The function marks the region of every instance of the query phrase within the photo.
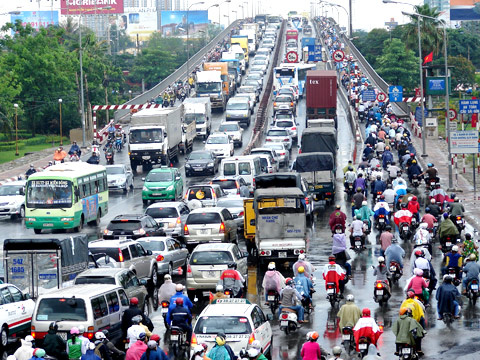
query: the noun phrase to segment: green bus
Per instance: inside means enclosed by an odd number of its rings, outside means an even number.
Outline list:
[[[99,224],[100,218],[108,212],[108,188],[106,168],[100,165],[93,165],[82,162],[71,162],[48,167],[45,171],[35,173],[28,178],[26,189],[25,212],[25,222],[26,228],[33,228],[35,233],[39,234],[44,229],[73,229],[80,232],[85,223],[95,226]]]

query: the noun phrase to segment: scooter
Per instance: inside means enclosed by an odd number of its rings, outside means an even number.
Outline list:
[[[386,225],[386,219],[384,214],[382,214],[378,216],[376,220],[376,225],[375,225],[378,230],[383,231],[385,229]]]
[[[332,282],[328,282],[326,285],[327,298],[329,301],[332,307],[335,307],[336,305],[340,300],[340,298],[338,294],[337,293],[337,286],[336,284]]]
[[[390,261],[389,269],[392,274],[392,281],[395,282],[399,280],[402,276],[403,275],[403,271],[398,262],[394,261]]]
[[[161,313],[164,320],[164,324],[166,329],[169,329],[169,323],[168,325],[166,319],[169,308],[170,303],[168,302],[170,301],[162,301],[161,304]]]
[[[122,138],[116,138],[115,141],[115,147],[117,151],[121,152],[123,145],[123,143]]]
[[[460,216],[456,216],[455,220],[455,224],[460,234],[465,227],[465,223],[464,219],[462,215],[458,215]]]
[[[479,281],[476,279],[472,279],[467,285],[466,294],[467,298],[471,301],[473,306],[477,305],[476,304],[477,299],[479,295]]]
[[[335,234],[343,234],[345,231],[344,226],[340,224],[336,224],[332,232]]]
[[[181,328],[176,326],[172,326],[170,330],[170,345],[172,348],[175,358],[182,358],[182,355],[187,355],[187,348],[186,344],[187,338],[187,333]]]
[[[351,327],[347,326],[347,327],[342,328],[342,343],[348,355],[350,355],[355,349],[355,340],[353,332],[353,327]]]
[[[410,225],[406,222],[401,222],[399,228],[400,234],[400,238],[405,241],[406,241],[410,238],[412,234],[410,229]],[[412,219],[413,221],[413,218]]]
[[[280,326],[280,330],[285,332],[286,336],[288,334],[296,331],[298,327],[298,324],[297,315],[296,311],[288,308],[282,308],[279,318]]]
[[[105,154],[105,158],[108,165],[113,165],[114,163],[114,155],[113,151],[107,151]]]
[[[418,188],[420,184],[420,182],[418,178],[418,175],[413,175],[411,183],[414,188]]]
[[[363,336],[359,338],[358,344],[359,354],[360,358],[364,358],[368,353],[368,348],[371,342],[371,340],[367,337]]]
[[[169,105],[169,101],[168,99],[164,99],[162,103],[162,108],[167,108]]]
[[[445,236],[440,239],[441,249],[441,250],[444,254],[450,251],[451,251],[452,246],[456,244],[459,241],[453,236],[448,236],[450,235],[446,236]]]
[[[357,254],[364,250],[365,249],[364,242],[364,238],[363,236],[355,235],[357,236],[353,236],[353,241],[352,246],[353,244],[353,249]]]
[[[390,292],[388,284],[385,281],[381,280],[376,280],[374,288],[374,301],[378,303],[381,306],[387,303],[391,295]]]
[[[427,181],[427,186],[431,192],[432,191],[436,188],[437,183],[436,178],[428,178]]]
[[[273,290],[269,290],[267,293],[267,301],[273,315],[275,315],[279,305],[279,295],[277,291]]]
[[[455,268],[456,267],[448,267],[447,270],[447,274],[449,274],[452,278],[452,282],[455,286],[459,286],[461,282],[461,278],[458,277],[458,274]]]
[[[399,347],[399,360],[414,360],[418,359],[418,356],[415,349],[416,348],[411,345],[406,343],[404,344],[400,344]]]
[[[364,120],[365,118],[365,116],[364,112],[358,112],[358,117],[361,124]]]

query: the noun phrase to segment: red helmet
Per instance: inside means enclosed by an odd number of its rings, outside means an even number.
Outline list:
[[[363,308],[362,311],[362,317],[370,317],[371,313],[369,308]]]
[[[330,261],[335,261],[336,259],[335,255],[330,255],[328,259]]]
[[[152,334],[150,338],[150,340],[156,341],[157,343],[160,342],[160,338],[161,339],[159,335],[157,334]]]
[[[416,196],[414,196],[413,195],[412,200],[417,201],[418,200]]]
[[[138,305],[139,301],[138,298],[134,297],[133,296],[130,300],[130,305]]]
[[[414,290],[413,289],[409,289],[407,292],[407,297],[410,298],[414,298],[415,294]]]
[[[411,152],[410,157],[414,157],[415,155],[416,154],[412,153]]]
[[[175,304],[181,306],[183,306],[184,302],[183,298],[179,297],[175,299]]]
[[[293,279],[291,278],[286,278],[285,280],[285,284],[288,285],[292,284],[293,283]]]

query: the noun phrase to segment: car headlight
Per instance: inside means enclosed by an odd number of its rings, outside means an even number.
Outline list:
[[[186,162],[185,167],[191,168],[191,164],[187,163]]]
[[[10,205],[14,205],[17,203],[15,201],[11,201],[7,204]]]
[[[214,163],[212,162],[210,163],[209,164],[208,162],[207,167],[213,167],[214,165]]]
[[[149,187],[143,186],[142,190],[144,191],[148,191],[149,189],[147,188]]]
[[[72,221],[75,219],[72,217],[65,217],[60,219],[62,220],[60,221]]]
[[[126,179],[117,179],[116,182],[118,184],[124,184],[126,181]]]
[[[173,183],[172,185],[168,186],[166,189],[166,191],[172,191],[174,187]]]
[[[26,221],[36,221],[36,218],[26,218]]]

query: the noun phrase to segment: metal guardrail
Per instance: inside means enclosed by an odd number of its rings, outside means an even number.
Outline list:
[[[126,102],[125,104],[145,104],[150,100],[157,97],[164,92],[167,87],[172,84],[181,79],[187,79],[187,64],[185,63],[175,71],[151,89]],[[202,62],[204,56],[210,51],[222,40],[227,36],[229,36],[232,29],[233,29],[241,23],[241,20],[236,20],[220,33],[199,51],[189,58],[189,70],[190,72]],[[116,123],[120,119],[129,114],[129,110],[119,110],[114,113]]]

